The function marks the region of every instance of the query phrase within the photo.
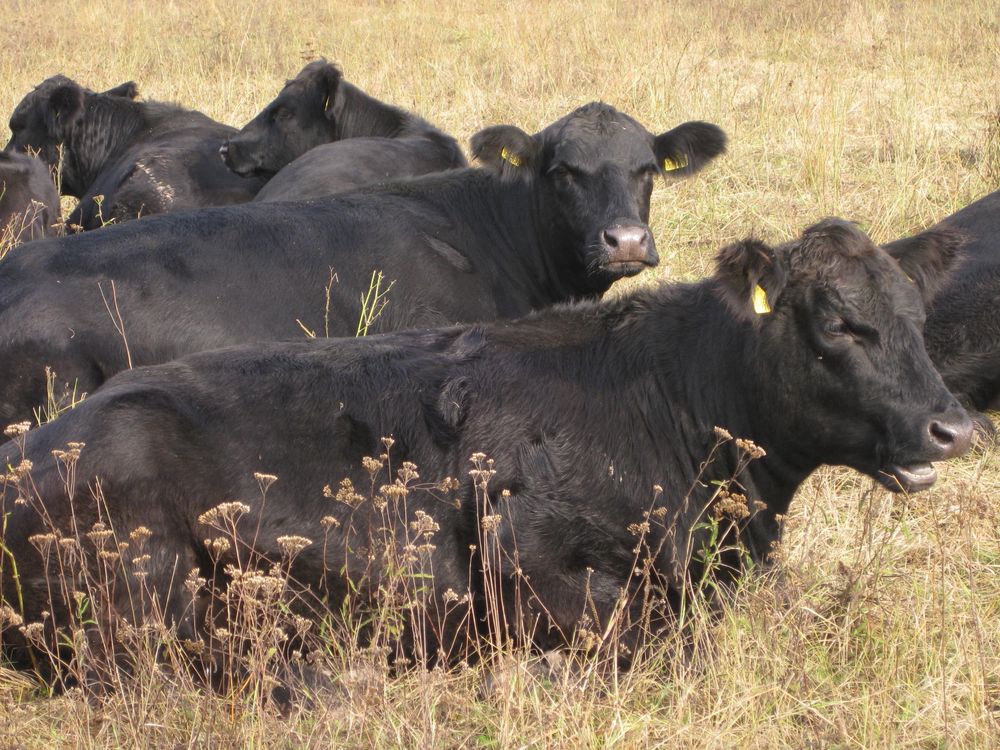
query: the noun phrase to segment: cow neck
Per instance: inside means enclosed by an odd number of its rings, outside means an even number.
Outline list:
[[[784,515],[797,488],[820,463],[804,454],[774,417],[780,385],[773,380],[775,366],[760,355],[757,333],[751,323],[737,320],[721,300],[714,280],[697,284],[671,287],[637,299],[653,301],[630,336],[652,348],[655,373],[650,380],[657,393],[651,393],[645,403],[656,404],[662,410],[650,416],[665,440],[707,451],[716,442],[715,427],[725,428],[734,438],[749,438],[768,452],[764,458],[751,461],[731,488],[767,505],[743,527],[743,538],[753,556],[761,560],[781,533],[776,515]],[[724,481],[733,476],[739,456],[733,441],[728,441],[701,478],[704,493],[715,491],[711,481]],[[706,456],[692,456],[700,463]]]
[[[334,122],[335,140],[359,137],[381,137],[394,138],[404,133],[412,116],[398,108],[375,99],[351,84],[342,81],[338,87],[334,104]]]
[[[460,216],[476,216],[479,222],[476,230],[477,242],[485,248],[475,260],[479,270],[489,269],[499,302],[509,297],[527,302],[532,309],[581,298],[594,296],[572,242],[567,242],[565,233],[559,232],[544,194],[535,181],[505,180],[486,170],[469,169],[465,179],[449,180],[454,189],[449,197],[450,211]],[[501,311],[502,316],[523,314],[525,310]],[[469,211],[454,206],[471,204]]]
[[[86,113],[79,125],[74,128],[66,145],[61,175],[63,192],[78,198],[82,197],[111,161],[120,155],[147,123],[141,109],[141,104],[129,100],[88,94],[85,105]]]

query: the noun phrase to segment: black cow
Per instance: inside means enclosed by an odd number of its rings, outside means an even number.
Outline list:
[[[612,301],[561,306],[513,323],[398,333],[368,338],[245,346],[197,354],[172,363],[121,373],[74,410],[0,449],[0,463],[32,463],[31,482],[13,472],[0,507],[7,521],[4,543],[21,571],[17,587],[7,567],[2,588],[8,604],[23,596],[26,621],[38,621],[50,595],[32,535],[90,528],[99,519],[122,540],[138,525],[151,529],[155,539],[146,582],[185,637],[194,637],[205,624],[180,582],[192,569],[205,580],[225,583],[224,567],[249,558],[244,548],[211,549],[215,532],[202,514],[223,501],[239,499],[251,509],[238,523],[241,538],[266,559],[279,561],[291,534],[313,541],[297,558],[291,572],[335,609],[349,590],[372,596],[383,580],[378,546],[388,517],[399,549],[432,543],[420,571],[433,571],[431,614],[446,621],[427,623],[428,656],[452,644],[445,604],[467,592],[478,609],[490,588],[503,594],[511,633],[530,632],[539,646],[549,647],[571,636],[581,620],[601,634],[625,589],[633,623],[640,617],[638,565],[648,556],[661,596],[676,604],[713,533],[710,522],[722,509],[722,580],[739,574],[738,536],[751,560],[765,562],[798,485],[821,464],[846,465],[877,479],[891,490],[918,491],[935,483],[931,462],[961,455],[971,445],[972,423],[935,371],[922,345],[923,292],[938,282],[954,251],[949,235],[933,235],[914,253],[895,260],[851,224],[829,219],[805,231],[799,240],[774,248],[752,239],[721,251],[715,276],[696,284],[660,286]],[[115,589],[119,611],[135,623],[136,582]],[[255,473],[277,475],[263,501]],[[71,443],[85,443],[76,464],[61,453]],[[470,457],[480,451],[496,463],[481,459],[470,477]],[[97,505],[88,498],[99,477],[102,500]],[[483,551],[489,550],[492,576],[485,580]],[[726,438],[726,429],[766,450]],[[64,604],[57,601],[54,622],[65,622]],[[410,489],[392,488],[399,469]]]
[[[380,182],[468,166],[456,140],[416,115],[375,99],[343,79],[341,71],[323,59],[307,64],[293,80],[288,81],[278,96],[239,132],[222,145],[220,154],[227,165],[238,174],[272,178],[258,198],[267,201],[305,200]]]
[[[248,202],[263,183],[257,179],[242,180],[219,163],[217,152],[219,144],[236,131],[231,127],[214,121],[203,114],[166,103],[134,101],[138,89],[132,81],[100,94],[91,91],[60,74],[46,79],[18,104],[9,122],[12,137],[5,149],[9,151],[35,150],[51,167],[59,163],[62,193],[79,198],[80,203],[67,220],[70,227],[99,228],[109,221],[122,222],[141,216],[198,207]]]
[[[963,261],[942,285],[929,308],[925,334],[927,349],[948,386],[968,409],[984,435],[995,435],[995,427],[982,410],[1000,408],[1000,190],[985,197],[944,219],[928,232],[946,228],[960,233],[964,240],[962,249]],[[886,245],[892,251],[903,252],[913,243],[921,243],[927,232]]]
[[[238,343],[301,337],[304,329],[319,335],[356,335],[362,313],[361,296],[369,295],[368,314],[382,310],[369,332],[515,317],[556,302],[601,295],[616,280],[658,263],[655,245],[647,223],[652,183],[667,163],[679,176],[695,171],[724,149],[724,133],[713,125],[691,121],[656,137],[611,106],[596,103],[582,107],[532,137],[512,125],[491,127],[473,138],[480,159],[502,172],[467,168],[305,203],[253,204],[166,215],[89,234],[44,243],[6,261],[0,271],[0,424],[28,417],[46,393],[44,366],[51,365],[62,379],[88,393],[126,366],[167,361],[187,353]],[[124,323],[126,346],[112,321],[119,312]],[[375,270],[384,273],[384,284],[372,284]]]
[[[48,168],[42,161],[24,154],[0,152],[0,251],[6,250],[13,244],[41,238],[51,233],[54,225],[59,220],[60,212],[59,198]]]

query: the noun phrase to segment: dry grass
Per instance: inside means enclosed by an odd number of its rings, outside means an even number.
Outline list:
[[[604,98],[659,130],[693,117],[718,122],[731,136],[730,154],[701,177],[656,190],[652,219],[666,277],[694,278],[708,271],[713,249],[748,233],[784,239],[821,216],[833,214],[858,220],[878,240],[888,240],[925,225],[1000,186],[1000,21],[994,0],[964,2],[641,2],[561,4],[476,2],[247,3],[213,0],[134,3],[53,0],[47,3],[7,2],[0,32],[0,71],[0,111],[8,112],[30,86],[60,70],[97,90],[134,78],[146,96],[186,103],[234,125],[247,121],[310,54],[321,53],[342,64],[349,79],[386,100],[412,107],[463,139],[483,125],[504,121],[536,129],[586,100]],[[238,703],[185,687],[163,674],[150,674],[133,690],[87,700],[77,693],[41,700],[24,676],[0,670],[0,746],[275,747],[309,746],[388,747],[996,747],[1000,742],[1000,474],[994,450],[947,465],[935,490],[905,500],[888,495],[847,470],[820,471],[797,494],[778,580],[749,580],[718,619],[696,624],[703,645],[690,660],[677,659],[669,643],[643,668],[611,677],[578,670],[540,670],[516,653],[487,680],[484,668],[408,673],[394,678],[357,651],[342,658],[335,695],[281,719],[251,700]]]

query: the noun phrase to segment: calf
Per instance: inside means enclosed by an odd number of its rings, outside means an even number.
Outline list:
[[[185,209],[250,201],[263,182],[257,179],[242,180],[219,163],[217,151],[219,144],[236,131],[201,114],[169,103],[134,101],[138,89],[130,82],[103,93],[95,93],[60,74],[44,80],[18,104],[10,120],[11,137],[6,151],[36,150],[47,164],[60,167],[60,182],[63,193],[81,199],[67,221],[72,228],[95,229],[109,222],[123,222],[140,216]]]
[[[219,152],[227,165],[238,174],[273,177],[259,198],[263,201],[292,201],[323,196],[370,184],[468,166],[456,140],[416,115],[377,100],[342,79],[341,71],[323,59],[307,64],[295,79],[288,81],[280,94],[238,133],[223,144]]]
[[[561,306],[513,323],[398,333],[362,339],[265,344],[196,354],[172,363],[122,373],[69,413],[0,448],[0,463],[32,462],[11,474],[3,498],[5,554],[19,564],[20,580],[3,568],[3,594],[10,605],[21,595],[26,622],[65,623],[73,607],[44,576],[33,535],[88,531],[99,520],[122,540],[139,525],[152,531],[154,554],[144,562],[144,595],[130,572],[114,591],[117,612],[136,623],[135,603],[151,595],[183,639],[204,633],[207,590],[192,598],[178,582],[188,573],[223,586],[228,567],[257,556],[263,566],[303,547],[290,572],[335,611],[350,592],[373,598],[388,574],[375,542],[392,533],[399,550],[422,554],[420,589],[435,620],[421,625],[424,658],[451,646],[457,621],[482,623],[486,598],[503,596],[500,626],[549,648],[566,640],[583,624],[602,634],[617,607],[633,625],[642,619],[641,580],[654,580],[662,600],[677,603],[716,531],[721,535],[720,579],[740,574],[737,541],[754,562],[766,562],[797,487],[821,464],[847,465],[900,492],[927,489],[937,477],[931,463],[963,454],[970,445],[972,424],[931,364],[922,341],[923,297],[951,261],[947,240],[897,262],[852,225],[828,219],[779,248],[750,240],[722,250],[715,276],[696,284],[659,286],[612,301]],[[236,498],[249,507],[235,527],[246,545],[213,546],[213,506]],[[278,476],[262,499],[260,483],[263,473]],[[78,459],[67,458],[66,445],[85,444]],[[467,593],[472,612],[453,604]],[[100,481],[100,503],[88,498]]]
[[[336,336],[514,317],[557,302],[599,296],[616,280],[658,263],[655,244],[647,223],[653,179],[668,166],[680,177],[698,169],[723,150],[724,134],[714,125],[691,121],[655,137],[631,118],[609,106],[595,103],[582,107],[532,137],[512,125],[489,128],[473,138],[474,150],[491,169],[455,170],[398,184],[302,203],[258,203],[152,217],[142,222],[48,242],[6,260],[0,270],[0,423],[28,418],[47,393],[44,366],[51,366],[66,383],[88,393],[113,374],[132,365],[165,362],[187,353],[244,342],[287,339],[308,334]]]
[[[915,252],[941,229],[949,229],[961,235],[963,261],[941,286],[929,308],[925,332],[925,340],[928,351],[950,389],[970,411],[980,430],[987,435],[995,435],[995,427],[982,410],[1000,408],[1000,190],[985,197],[944,219],[931,230],[887,245],[891,250]]]
[[[14,244],[41,238],[51,233],[60,215],[59,199],[47,166],[41,161],[24,154],[0,152],[0,257]]]

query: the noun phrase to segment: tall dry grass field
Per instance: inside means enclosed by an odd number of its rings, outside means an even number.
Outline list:
[[[135,78],[145,97],[178,101],[231,124],[244,124],[309,57],[322,54],[342,65],[348,79],[381,99],[414,109],[462,139],[487,124],[507,122],[535,130],[590,99],[604,99],[659,131],[691,118],[717,122],[731,137],[730,153],[695,179],[656,189],[651,221],[664,264],[631,284],[704,275],[718,246],[751,233],[780,242],[826,214],[855,219],[879,242],[909,233],[1000,187],[1000,11],[995,0],[916,2],[736,2],[504,3],[491,0],[239,3],[234,0],[5,1],[0,12],[0,112],[7,112],[34,84],[59,71],[96,90]],[[892,496],[849,470],[822,470],[798,492],[777,575],[750,578],[715,617],[694,609],[694,647],[682,659],[668,642],[641,667],[618,675],[580,663],[561,669],[515,651],[487,666],[392,674],[362,650],[335,650],[330,672],[336,687],[309,706],[300,701],[282,716],[252,693],[206,694],[181,677],[152,669],[128,688],[103,695],[65,694],[47,698],[26,675],[0,669],[0,747],[435,747],[984,748],[1000,746],[1000,472],[996,450],[983,449],[946,467],[934,490],[908,498]]]

